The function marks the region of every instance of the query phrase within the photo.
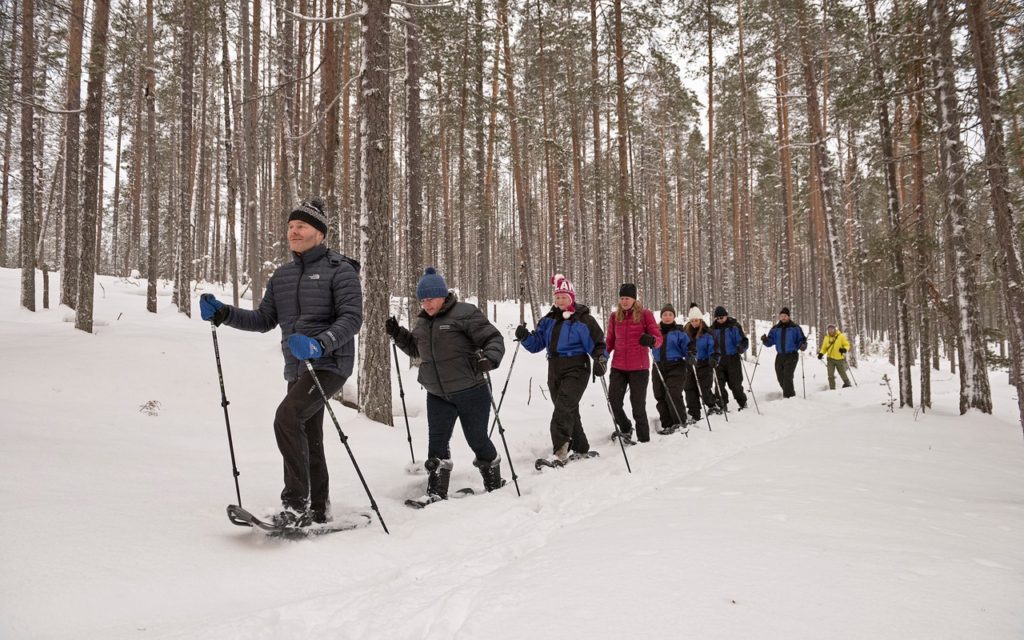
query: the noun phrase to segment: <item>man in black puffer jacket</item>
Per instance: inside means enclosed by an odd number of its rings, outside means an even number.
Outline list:
[[[427,497],[430,501],[446,499],[452,464],[449,446],[456,420],[460,420],[467,442],[475,454],[474,465],[480,470],[486,491],[492,491],[504,485],[500,475],[500,458],[487,433],[491,398],[484,373],[499,366],[505,350],[501,333],[476,306],[460,301],[433,267],[428,267],[418,284],[416,292],[421,305],[418,321],[411,331],[399,326],[397,319],[391,317],[386,322],[387,333],[408,356],[421,358],[418,381],[426,389],[429,437],[428,458],[424,466],[429,471]]]
[[[266,332],[280,325],[287,394],[277,409],[274,425],[276,439],[284,461],[283,511],[274,518],[276,525],[299,526],[330,520],[329,477],[324,454],[322,429],[324,402],[303,362],[310,359],[328,398],[340,391],[354,367],[354,338],[362,325],[362,297],[358,262],[329,249],[324,243],[329,224],[322,201],[315,198],[301,204],[289,217],[287,238],[294,259],[277,269],[268,282],[259,308],[251,311],[225,305],[209,293],[200,297],[202,319],[244,330]]]

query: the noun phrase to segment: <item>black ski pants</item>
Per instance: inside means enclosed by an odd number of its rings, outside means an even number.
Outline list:
[[[778,381],[782,389],[784,398],[794,397],[796,394],[794,386],[794,376],[799,358],[799,352],[791,352],[793,353],[777,354],[775,362],[775,369]]]
[[[684,360],[677,360],[657,363],[653,365],[659,369],[653,372],[653,391],[657,406],[662,428],[668,427],[674,424],[685,424],[686,406],[683,399],[683,391],[687,366]],[[662,372],[660,377],[658,371]]]
[[[713,390],[713,382],[714,370],[709,361],[698,361],[695,367],[688,365],[686,367],[687,374],[685,377],[684,386],[686,393],[686,402],[690,417],[698,421],[701,417],[701,411],[702,399],[704,404],[710,407],[716,406],[716,397]]]
[[[550,424],[550,430],[553,452],[557,450],[568,441],[570,450],[580,453],[587,453],[590,448],[588,440],[582,426],[579,408],[579,404],[590,380],[590,358],[585,355],[568,357],[556,357],[548,360],[548,385],[554,407]]]
[[[286,396],[277,408],[274,424],[275,435],[279,450],[283,458],[284,484],[281,499],[284,505],[301,511],[311,506],[314,510],[326,510],[329,504],[329,476],[323,446],[324,401],[309,372],[304,372],[296,381],[288,383]],[[329,398],[341,390],[346,379],[331,372],[317,371],[316,375]]]
[[[609,396],[615,421],[620,431],[631,432],[633,428],[623,409],[624,398],[628,387],[633,418],[635,422],[637,439],[641,442],[646,442],[650,440],[649,426],[646,411],[646,394],[650,373],[647,369],[632,371],[623,371],[612,367],[610,371]]]
[[[723,355],[716,371],[717,373],[720,400],[723,408],[728,404],[730,390],[740,407],[746,407],[747,398],[743,388],[743,377],[742,364],[740,360],[741,355],[736,355]]]
[[[428,445],[428,457],[444,459],[450,459],[450,441],[452,437],[456,420],[460,420],[464,436],[479,462],[492,462],[498,454],[488,435],[488,424],[491,407],[491,399],[489,387],[484,384],[479,386],[444,396],[427,393]]]

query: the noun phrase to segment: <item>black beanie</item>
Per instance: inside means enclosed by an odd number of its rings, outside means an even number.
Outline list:
[[[620,286],[619,291],[619,297],[629,297],[634,299],[638,299],[638,293],[636,284],[630,283],[625,283]]]
[[[670,303],[666,303],[661,309],[662,314],[666,312],[666,311],[670,312],[674,315],[677,315],[674,306]]]
[[[312,226],[326,236],[328,232],[328,219],[324,209],[324,202],[318,197],[314,197],[309,200],[302,202],[296,209],[292,211],[288,219],[289,222],[293,220],[300,220]]]
[[[786,315],[791,315],[790,310],[788,307],[784,307],[780,310],[779,315],[785,314]]]
[[[728,317],[728,313],[724,306],[718,306],[714,309],[713,316],[714,318],[723,317]]]

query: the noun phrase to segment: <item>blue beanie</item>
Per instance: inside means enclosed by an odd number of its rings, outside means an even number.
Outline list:
[[[416,290],[417,299],[422,300],[428,298],[446,298],[449,292],[447,285],[443,277],[438,273],[434,267],[427,267],[418,283]]]

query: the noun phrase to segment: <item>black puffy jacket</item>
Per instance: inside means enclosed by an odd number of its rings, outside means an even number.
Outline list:
[[[427,391],[435,395],[445,396],[484,384],[486,379],[474,366],[477,350],[482,350],[484,354],[496,367],[501,363],[505,350],[502,334],[475,305],[459,302],[455,293],[449,293],[443,305],[435,316],[431,317],[425,311],[421,311],[416,324],[411,331],[401,328],[395,339],[397,346],[409,356],[421,358],[418,381]]]
[[[224,324],[241,330],[267,332],[280,324],[282,353],[285,361],[284,376],[287,381],[295,381],[305,368],[291,353],[286,341],[292,334],[299,333],[318,340],[324,345],[324,355],[313,361],[314,369],[326,371],[348,378],[353,370],[355,349],[353,339],[359,332],[362,322],[362,296],[358,262],[320,245],[278,268],[267,283],[265,292],[258,310],[246,310],[231,306]]]

